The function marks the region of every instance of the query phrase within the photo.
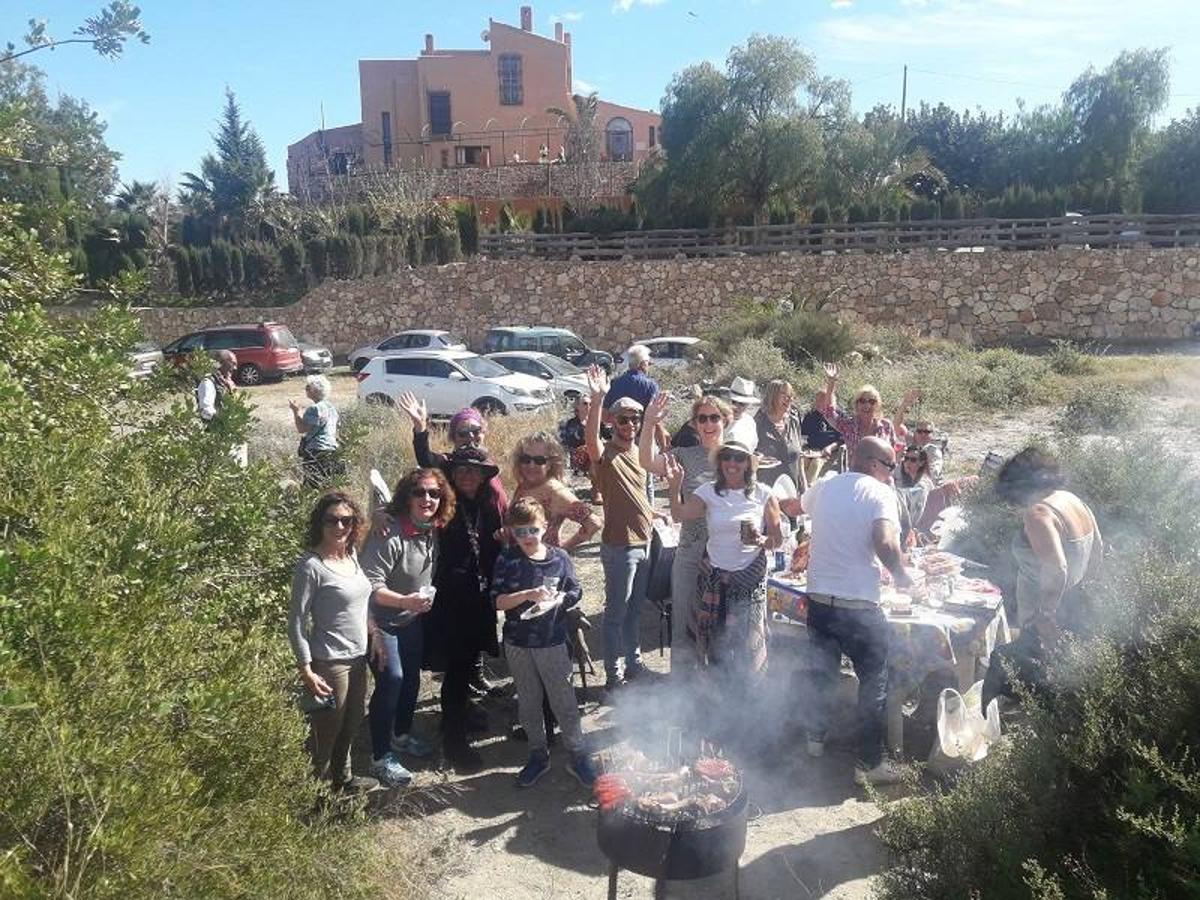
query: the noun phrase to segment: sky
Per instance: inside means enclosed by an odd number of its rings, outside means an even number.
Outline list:
[[[1090,65],[1102,69],[1123,49],[1166,46],[1172,49],[1172,94],[1163,123],[1200,103],[1200,7],[1195,0],[559,0],[534,6],[534,31],[551,36],[558,20],[572,33],[575,89],[635,107],[656,109],[672,75],[703,59],[722,66],[730,48],[756,32],[792,36],[813,56],[821,73],[849,80],[859,113],[879,103],[900,104],[903,66],[908,65],[908,105],[943,101],[955,108],[1013,112],[1019,97],[1032,106],[1057,101],[1073,79]],[[120,178],[175,183],[183,171],[198,171],[200,158],[210,149],[226,86],[234,90],[245,116],[263,138],[278,183],[286,187],[286,147],[319,127],[359,121],[358,58],[415,58],[428,31],[439,48],[485,49],[480,37],[489,17],[518,26],[520,0],[394,0],[386,3],[363,0],[139,0],[150,45],[132,44],[118,61],[104,60],[82,44],[36,53],[25,59],[46,71],[48,88],[86,100],[108,124],[107,143],[122,155]],[[0,5],[0,43],[20,40],[31,17],[47,20],[50,34],[64,38],[107,0],[4,0]]]

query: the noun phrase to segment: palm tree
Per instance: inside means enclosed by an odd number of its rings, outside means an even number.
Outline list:
[[[569,176],[559,190],[577,215],[583,215],[594,206],[600,192],[600,130],[598,122],[598,94],[593,92],[588,95],[573,95],[573,109],[567,110],[556,107],[548,107],[545,112],[567,122],[567,130],[565,148]]]

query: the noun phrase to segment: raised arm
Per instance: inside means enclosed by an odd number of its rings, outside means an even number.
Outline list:
[[[823,389],[814,398],[814,408],[823,414],[830,410],[836,409],[836,389],[839,373],[839,369],[836,363],[831,362],[822,364],[825,375],[825,381]]]
[[[603,447],[600,437],[600,422],[603,411],[602,407],[604,397],[609,387],[608,377],[598,365],[593,364],[587,371],[587,379],[591,400],[585,430],[585,443],[590,459],[597,464],[603,455]]]
[[[671,455],[667,454],[662,457],[665,465],[665,473],[669,486],[670,511],[673,519],[680,522],[699,519],[704,517],[706,513],[706,507],[702,499],[694,494],[683,502],[681,495],[681,488],[684,477],[684,469]]]
[[[662,430],[662,422],[666,419],[670,396],[668,391],[658,391],[650,402],[639,438],[639,464],[651,474],[661,477],[666,477],[665,454],[655,454],[656,433]]]
[[[429,447],[428,416],[426,402],[410,391],[404,391],[398,399],[398,406],[408,417],[412,426],[414,455],[419,467],[441,467],[445,461],[444,454],[432,452]]]
[[[289,400],[289,406],[293,415],[294,423],[297,432],[303,435],[308,433],[313,429],[313,425],[305,420],[305,410],[296,400]]]
[[[914,389],[909,389],[904,395],[893,416],[893,426],[896,436],[906,442],[908,430],[904,423],[905,417],[914,404],[921,399],[921,391]]]

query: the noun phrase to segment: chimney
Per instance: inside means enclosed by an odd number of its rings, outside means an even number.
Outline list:
[[[565,44],[569,47],[571,46],[571,35],[568,31],[563,34],[563,40]]]
[[[434,36],[431,34],[425,34],[425,47],[424,54],[434,54]]]
[[[560,21],[555,23],[555,40],[560,43],[563,43],[564,33],[563,23]]]
[[[533,10],[531,6],[521,6],[520,12],[521,29],[528,32],[533,32]]]

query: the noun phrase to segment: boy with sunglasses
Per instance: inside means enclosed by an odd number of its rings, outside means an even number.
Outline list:
[[[506,547],[495,563],[491,593],[496,609],[505,613],[503,631],[505,655],[517,690],[519,717],[529,741],[530,757],[515,779],[519,787],[530,787],[549,770],[549,751],[543,715],[543,698],[547,701],[561,728],[563,743],[572,755],[566,770],[589,789],[596,775],[584,747],[576,696],[572,682],[572,662],[567,646],[567,610],[579,603],[582,591],[569,556],[561,548],[548,546],[543,540],[547,520],[542,506],[531,498],[521,498],[511,506],[504,520],[516,546]],[[538,613],[537,604],[552,605],[548,611]]]

